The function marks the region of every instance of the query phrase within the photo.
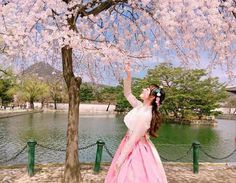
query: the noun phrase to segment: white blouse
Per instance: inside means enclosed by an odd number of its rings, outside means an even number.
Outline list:
[[[144,128],[144,130],[148,130],[149,129],[152,115],[151,110],[151,106],[145,106],[142,104],[139,105],[135,107],[130,111],[127,114],[124,118],[124,122],[127,127],[130,131],[134,131],[138,124],[139,122],[140,127]]]

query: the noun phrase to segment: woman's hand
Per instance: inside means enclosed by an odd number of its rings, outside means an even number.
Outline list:
[[[131,77],[131,67],[129,62],[126,62],[125,64],[125,68],[124,68],[127,75],[127,77]]]

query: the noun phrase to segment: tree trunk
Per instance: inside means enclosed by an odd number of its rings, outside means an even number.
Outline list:
[[[234,116],[236,113],[236,107],[233,113]]]
[[[32,100],[30,100],[30,106],[29,104],[30,109],[34,109],[34,101]]]
[[[44,101],[41,101],[41,109],[43,109],[44,103]]]
[[[110,106],[110,101],[107,107],[106,111],[108,111]]]
[[[62,48],[62,49],[63,75],[67,86],[69,98],[68,124],[67,131],[67,141],[66,154],[65,167],[63,181],[65,183],[78,183],[82,181],[80,170],[78,154],[78,140],[79,108],[79,102],[80,100],[79,95],[79,91],[81,83],[81,78],[79,78],[75,77],[73,73],[72,52],[72,48],[64,47]]]
[[[41,109],[43,109],[44,108],[44,104],[45,100],[44,97],[41,101]]]
[[[169,114],[167,110],[165,109],[167,108],[163,108],[163,109],[165,113],[165,115],[168,115]]]
[[[55,98],[54,103],[54,109],[57,110],[57,102]]]
[[[175,118],[179,118],[178,113],[175,111],[173,111]]]

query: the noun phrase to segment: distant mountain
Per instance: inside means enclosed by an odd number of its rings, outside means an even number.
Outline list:
[[[25,76],[29,77],[31,76],[35,76],[42,80],[50,82],[51,81],[55,81],[62,80],[64,83],[63,72],[54,68],[54,67],[47,63],[43,62],[39,62],[30,66],[22,72],[22,75]],[[109,85],[101,84],[95,83],[97,84],[95,84],[91,82],[83,82],[83,84],[86,84],[94,86],[99,88],[110,87]]]
[[[30,66],[21,73],[23,74],[21,75],[30,77],[31,76],[35,76],[45,81],[49,81],[63,79],[63,75],[62,71],[60,71],[54,68],[54,67],[47,63],[43,62],[38,62],[40,63],[36,63]]]

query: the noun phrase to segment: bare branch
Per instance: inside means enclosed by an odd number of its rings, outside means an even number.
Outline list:
[[[78,14],[82,17],[87,16],[93,14],[95,16],[99,14],[101,12],[105,10],[107,10],[113,6],[118,4],[121,3],[128,2],[128,0],[109,0],[102,2],[97,6],[93,9],[87,12],[86,10],[91,9],[90,5],[89,3],[81,8],[81,9],[78,10]],[[95,1],[97,0],[93,0]]]
[[[5,73],[3,74],[8,75],[8,74],[6,70],[0,69],[0,72]]]

